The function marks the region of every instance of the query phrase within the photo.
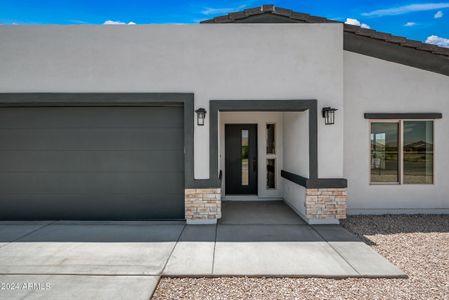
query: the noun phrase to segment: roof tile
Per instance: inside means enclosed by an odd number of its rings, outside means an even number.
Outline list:
[[[243,11],[248,17],[251,16],[255,15],[262,14],[264,13],[261,7],[255,7],[257,8],[252,8],[246,9]]]
[[[231,13],[227,16],[230,18],[228,19],[235,20],[241,19],[247,17],[247,15],[243,12],[233,12],[235,13]]]
[[[274,11],[275,14],[285,16],[291,18],[292,16],[292,11],[288,9],[280,8],[276,8]]]
[[[265,12],[273,12],[275,9],[274,5],[270,4],[271,5],[263,5],[262,7],[262,11]]]
[[[320,17],[312,16],[308,14],[296,12],[288,9],[276,7],[272,5],[264,5],[256,8],[245,9],[243,12],[237,12],[203,21],[200,23],[229,23],[256,15],[265,14],[272,14],[286,17],[297,22],[310,23],[343,23]],[[449,60],[449,48],[443,48],[435,45],[431,45],[417,41],[407,39],[403,37],[396,36],[386,33],[376,31],[371,29],[362,28],[354,25],[344,24],[344,31],[358,35],[370,38],[384,41],[388,43],[398,44],[404,47],[413,48],[430,53],[447,57]]]
[[[226,16],[221,16],[217,17],[210,21],[212,21],[212,23],[228,23],[232,21],[229,17],[228,15],[224,15]]]

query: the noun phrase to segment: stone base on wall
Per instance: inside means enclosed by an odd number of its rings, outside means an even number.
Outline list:
[[[347,190],[344,188],[325,188],[323,189],[306,189],[305,210],[306,218],[315,224],[336,223],[340,219],[346,219],[347,201]]]
[[[219,218],[221,218],[221,188],[206,188],[204,189],[185,189],[185,217],[188,224],[212,224],[216,223]]]

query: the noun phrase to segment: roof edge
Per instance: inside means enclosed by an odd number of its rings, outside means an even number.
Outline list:
[[[445,48],[385,33],[348,24],[341,22],[294,11],[272,5],[262,5],[262,6],[228,14],[200,22],[206,24],[241,23],[335,23],[344,24],[344,50],[361,54],[433,72],[449,76],[449,48]],[[276,18],[275,22],[272,18]]]
[[[449,76],[449,58],[431,53],[417,50],[413,48],[409,48],[379,40],[373,39],[366,37],[356,35],[346,32],[344,34],[344,50],[347,51],[387,61],[436,73],[447,76]]]

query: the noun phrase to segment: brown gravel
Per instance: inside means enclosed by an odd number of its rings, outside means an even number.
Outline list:
[[[407,279],[339,279],[341,280],[310,278],[236,278],[162,278],[152,299],[306,299],[449,299],[449,216],[364,216],[362,217],[350,217],[343,224],[347,229],[362,237],[365,242],[374,247],[377,251],[402,269],[410,277]]]

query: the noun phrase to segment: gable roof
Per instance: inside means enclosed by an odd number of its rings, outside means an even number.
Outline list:
[[[288,9],[276,7],[273,5],[264,5],[259,7],[247,9],[200,22],[203,23],[311,23],[341,23],[344,27],[344,49],[348,51],[354,52],[422,69],[442,74],[449,76],[449,48],[445,48],[377,31],[343,23],[325,18],[297,12]]]

